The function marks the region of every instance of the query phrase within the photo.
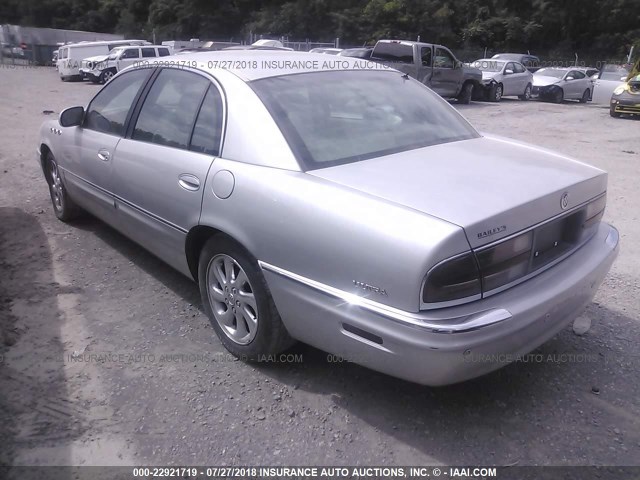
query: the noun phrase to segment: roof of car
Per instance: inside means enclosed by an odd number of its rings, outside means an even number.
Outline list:
[[[317,53],[269,50],[228,50],[222,51],[188,53],[173,57],[162,57],[162,64],[170,64],[174,57],[177,64],[194,66],[198,69],[212,73],[221,69],[231,72],[246,82],[275,76],[322,71],[353,70],[361,70],[369,68],[375,68],[375,64],[362,59],[351,57],[338,57]],[[383,70],[390,69],[381,67],[377,70]]]

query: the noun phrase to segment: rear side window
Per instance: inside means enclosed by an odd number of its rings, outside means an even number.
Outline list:
[[[169,50],[166,48],[159,48],[158,51],[158,53],[160,57],[169,56],[170,54]]]
[[[126,73],[110,81],[98,94],[92,101],[87,110],[84,124],[85,128],[113,135],[124,136],[124,126],[128,113],[137,94],[149,75],[151,69],[141,69]]]
[[[196,117],[210,82],[202,76],[189,72],[170,69],[163,69],[158,76],[148,94],[140,111],[132,137],[135,140],[144,141],[187,150]]]
[[[142,53],[142,57],[146,58],[151,57],[156,57],[156,53],[154,48],[143,48],[141,49]]]
[[[378,42],[375,47],[372,54],[372,58],[393,62],[408,63],[414,63],[413,52],[413,46],[399,43]]]
[[[220,155],[220,146],[222,131],[223,110],[222,99],[218,89],[210,85],[201,108],[194,128],[190,146],[190,150],[214,156]]]

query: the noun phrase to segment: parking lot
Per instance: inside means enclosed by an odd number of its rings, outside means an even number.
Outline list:
[[[44,119],[71,105],[85,105],[100,87],[91,83],[61,83],[54,68],[0,68],[2,136],[0,147],[0,325],[3,338],[0,347],[0,464],[71,464],[360,465],[426,464],[491,465],[640,465],[640,223],[640,119],[611,119],[607,108],[574,102],[554,104],[505,98],[501,103],[474,102],[457,108],[480,131],[509,137],[566,154],[609,171],[608,207],[604,218],[621,231],[621,251],[616,264],[575,328],[591,322],[591,329],[579,336],[570,326],[523,361],[476,380],[444,388],[421,387],[347,363],[302,344],[282,355],[256,365],[234,360],[219,343],[202,309],[197,286],[100,221],[89,217],[67,226],[53,215],[47,186],[36,160],[38,128]],[[500,178],[485,188],[500,190]]]

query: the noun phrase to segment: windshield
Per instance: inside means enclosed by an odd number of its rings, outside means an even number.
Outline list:
[[[538,70],[535,74],[536,75],[545,76],[558,78],[562,79],[567,73],[568,72],[564,70],[554,69],[553,69],[546,68]]]
[[[471,66],[479,69],[484,72],[501,72],[506,62],[497,61],[492,59],[490,60],[477,60],[471,64]]]
[[[604,80],[608,80],[621,81],[622,77],[628,76],[630,72],[627,68],[617,65],[609,65],[604,66],[599,76],[599,79]]]
[[[420,83],[394,71],[331,71],[279,76],[253,81],[251,85],[269,110],[302,166],[307,170],[354,162],[422,147],[478,137],[476,132],[448,103]]]
[[[123,51],[123,48],[113,48],[109,53],[108,59],[113,60]]]

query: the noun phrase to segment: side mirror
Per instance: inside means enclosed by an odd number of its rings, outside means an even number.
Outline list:
[[[81,106],[77,106],[75,107],[71,107],[66,109],[61,112],[59,118],[59,122],[62,127],[68,127],[77,126],[81,125],[84,115],[84,108]]]
[[[619,79],[622,81],[625,81],[626,83],[627,77],[628,76],[623,76]]]
[[[506,69],[508,70],[505,70],[505,74],[508,75],[514,74],[514,71],[510,69]]]
[[[456,70],[458,68],[462,68],[463,64],[461,61],[457,60],[456,59],[455,66]]]
[[[564,79],[567,81],[569,81],[574,80],[574,77],[570,76],[569,76]]]

